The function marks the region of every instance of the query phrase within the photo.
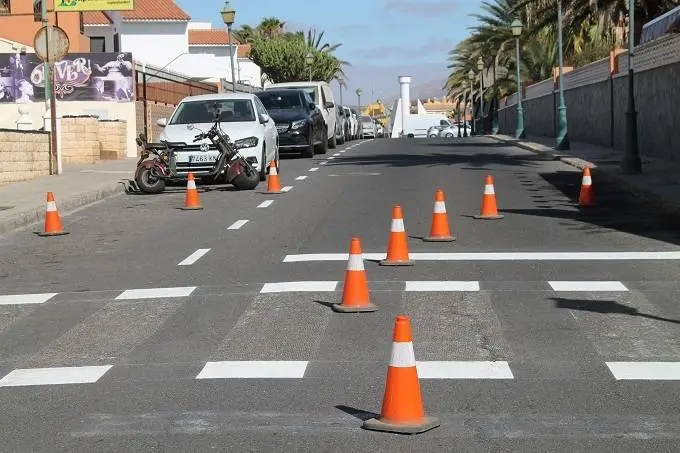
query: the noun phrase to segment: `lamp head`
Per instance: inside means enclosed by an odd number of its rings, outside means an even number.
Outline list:
[[[226,1],[224,6],[220,13],[222,17],[224,23],[229,27],[235,22],[235,18],[236,12],[233,7],[232,8],[229,2],[230,1]]]
[[[484,69],[484,63],[481,57],[481,55],[477,61],[477,68],[480,72],[481,71]]]
[[[310,66],[313,64],[314,60],[314,55],[310,52],[306,55],[305,59],[308,66]]]
[[[521,35],[523,26],[522,22],[518,19],[516,19],[511,23],[510,27],[512,31],[513,36],[518,37]]]

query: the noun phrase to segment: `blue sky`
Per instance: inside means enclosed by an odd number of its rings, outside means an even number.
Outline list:
[[[288,29],[306,29],[312,27],[325,31],[324,40],[330,43],[340,42],[344,44],[334,54],[352,64],[346,71],[348,76],[348,91],[352,94],[358,86],[363,89],[362,104],[370,98],[390,98],[398,93],[398,75],[409,75],[413,77],[413,86],[447,78],[447,52],[469,34],[468,27],[475,23],[469,14],[479,11],[480,2],[473,0],[341,0],[232,0],[231,4],[237,11],[235,28],[242,24],[257,25],[263,17],[277,17],[286,22]],[[175,0],[195,20],[212,22],[217,26],[223,27],[219,12],[225,2],[221,0]],[[344,99],[345,103],[355,102],[353,93],[349,99]],[[333,84],[337,97],[338,87]]]

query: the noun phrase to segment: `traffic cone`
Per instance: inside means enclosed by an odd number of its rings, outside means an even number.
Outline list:
[[[407,316],[400,315],[396,317],[393,335],[393,342],[390,363],[388,368],[382,407],[380,417],[367,420],[363,423],[363,427],[369,430],[407,434],[418,434],[440,426],[439,422],[436,418],[425,416],[412,341],[410,321]]]
[[[69,234],[68,232],[63,231],[62,223],[59,215],[54,196],[52,192],[47,192],[47,199],[44,226],[44,231],[36,234],[43,237],[52,236],[57,236]]]
[[[364,268],[360,238],[352,238],[350,246],[349,257],[346,270],[342,300],[342,304],[336,304],[332,306],[334,311],[342,313],[373,312],[378,310],[377,306],[370,302],[369,292],[366,272]]]
[[[589,166],[583,169],[582,182],[578,202],[580,206],[595,206],[594,194],[592,184],[592,179]]]
[[[381,261],[379,265],[394,266],[409,266],[415,263],[409,258],[408,245],[408,237],[405,229],[402,209],[400,205],[393,206],[392,215],[391,232],[388,240],[387,253],[386,259]]]
[[[443,190],[439,189],[436,192],[435,197],[430,236],[423,238],[423,241],[430,242],[451,242],[457,239],[451,235],[448,220],[445,202],[445,195]]]
[[[502,219],[504,216],[498,213],[497,205],[493,180],[492,175],[487,175],[485,185],[480,215],[473,217],[476,219],[484,219],[489,220],[498,219]]]
[[[268,177],[268,187],[266,193],[271,194],[278,194],[282,193],[281,190],[281,186],[276,165],[274,161],[272,161],[269,166],[270,170]]]
[[[187,188],[185,198],[185,205],[179,209],[186,210],[199,210],[203,209],[199,197],[194,178],[193,173],[189,173],[188,176]]]

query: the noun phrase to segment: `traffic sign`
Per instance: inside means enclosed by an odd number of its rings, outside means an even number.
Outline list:
[[[54,63],[63,59],[68,53],[70,43],[67,35],[65,31],[59,27],[49,25],[40,28],[34,38],[34,47],[36,54],[43,62]]]
[[[134,10],[134,0],[55,0],[55,12],[73,12],[96,11]]]

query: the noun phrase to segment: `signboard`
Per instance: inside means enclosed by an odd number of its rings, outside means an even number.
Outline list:
[[[36,53],[41,60],[50,63],[63,59],[68,53],[70,43],[67,35],[63,29],[55,26],[48,25],[39,29],[34,38],[34,48]]]
[[[132,53],[73,53],[56,62],[54,66],[55,87],[56,97],[60,101],[134,102],[135,98],[135,84],[133,73]],[[45,85],[43,63],[35,54],[0,54],[0,104],[9,103],[27,103],[45,101]]]
[[[55,0],[55,12],[74,12],[97,11],[134,10],[134,0]]]

